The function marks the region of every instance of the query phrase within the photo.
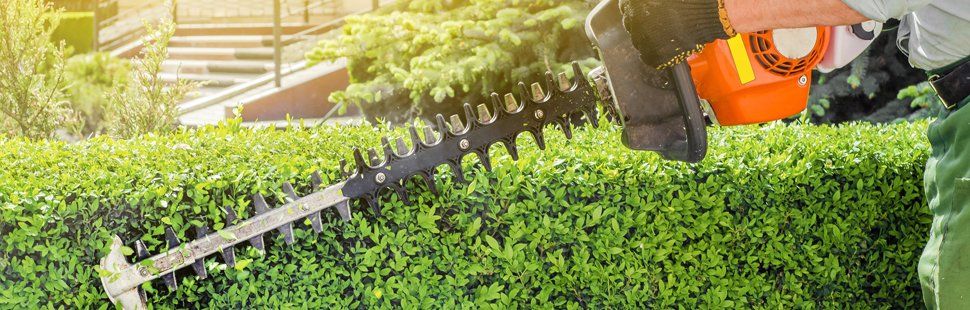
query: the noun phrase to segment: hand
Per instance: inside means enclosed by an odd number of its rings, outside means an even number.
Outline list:
[[[620,0],[620,4],[624,26],[631,36],[635,47],[640,51],[642,60],[647,64],[658,69],[664,69],[686,60],[688,56],[701,50],[704,44],[709,43],[717,39],[726,39],[735,35],[723,6],[723,0]]]

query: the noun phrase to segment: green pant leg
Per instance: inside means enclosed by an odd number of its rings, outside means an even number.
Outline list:
[[[932,155],[928,162],[925,177],[926,192],[930,208],[934,215],[930,236],[920,260],[918,269],[925,302],[928,309],[970,309],[970,106],[951,113],[946,112],[930,127],[929,138],[933,148]]]

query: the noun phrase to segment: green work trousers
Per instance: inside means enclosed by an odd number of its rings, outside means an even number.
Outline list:
[[[970,107],[965,107],[954,111],[944,111],[938,119],[929,128],[928,136],[932,146],[932,154],[927,164],[925,175],[925,188],[930,209],[934,215],[929,239],[920,259],[918,269],[925,304],[928,309],[970,309]]]

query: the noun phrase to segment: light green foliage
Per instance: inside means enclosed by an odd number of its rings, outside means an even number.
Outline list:
[[[239,265],[228,269],[217,257],[206,260],[210,278],[180,277],[180,290],[169,294],[158,281],[149,287],[149,301],[159,308],[377,308],[381,307],[432,308],[514,307],[521,308],[852,308],[915,308],[922,305],[915,267],[931,220],[921,194],[921,172],[926,159],[925,122],[877,126],[857,124],[844,126],[774,125],[713,130],[711,157],[696,165],[663,161],[653,154],[629,151],[621,146],[617,128],[579,129],[572,144],[552,131],[547,137],[551,152],[540,152],[524,137],[519,162],[513,162],[500,147],[493,148],[494,172],[467,167],[469,184],[456,184],[446,172],[438,180],[444,192],[436,198],[420,186],[409,186],[415,205],[406,206],[392,196],[384,197],[383,217],[375,217],[369,208],[355,207],[354,221],[344,224],[332,210],[324,212],[325,232],[314,235],[305,223],[297,223],[296,244],[287,247],[276,233],[268,235],[268,253],[260,257],[251,249],[237,251]],[[376,145],[380,133],[369,127],[324,127],[301,131],[253,131],[232,125],[122,141],[100,137],[73,145],[52,142],[0,141],[0,308],[35,308],[40,307],[99,308],[107,302],[94,269],[113,233],[130,242],[140,237],[154,254],[163,251],[163,223],[170,223],[186,240],[195,225],[207,225],[217,231],[225,226],[221,207],[230,206],[251,217],[251,194],[264,193],[272,205],[282,201],[281,183],[291,181],[302,195],[309,192],[311,171],[321,170],[327,184],[337,182],[337,161],[350,153],[351,145]]]
[[[91,13],[63,13],[52,9],[44,0],[15,0],[0,2],[0,61],[5,69],[0,71],[0,134],[38,139],[50,138],[58,129],[64,129],[66,134],[58,137],[70,139],[108,132],[120,137],[130,137],[141,133],[173,130],[177,122],[177,104],[196,85],[182,81],[174,85],[167,85],[159,76],[162,61],[167,57],[167,44],[174,31],[174,25],[168,24],[156,27],[148,25],[150,38],[133,69],[126,62],[104,54],[79,55],[66,60],[63,40],[77,39],[79,34],[90,34],[83,22]],[[60,24],[61,18],[65,18],[66,24]]]
[[[51,34],[58,24],[58,14],[44,0],[0,0],[0,126],[0,135],[21,136],[33,139],[43,139],[51,136],[59,124],[64,121],[65,102],[63,90],[59,88],[63,78],[63,64],[64,54],[62,46],[51,43]]]
[[[937,93],[928,82],[923,82],[901,89],[897,95],[897,100],[903,102],[910,101],[909,107],[918,111],[907,117],[908,121],[921,118],[936,117],[945,109]]]
[[[59,15],[60,22],[58,26],[52,34],[52,42],[57,44],[63,41],[67,47],[71,48],[73,52],[79,54],[91,52],[93,48],[94,40],[94,12],[64,12]]]
[[[345,90],[331,95],[330,101],[353,104],[364,104],[365,110],[382,117],[404,120],[414,115],[458,108],[463,101],[473,103],[482,102],[483,95],[494,90],[510,89],[519,81],[532,80],[534,74],[562,68],[562,63],[585,60],[587,66],[592,63],[589,44],[583,40],[582,23],[588,10],[582,1],[547,1],[472,0],[468,1],[413,0],[401,2],[402,11],[349,17],[341,37],[320,42],[318,47],[306,54],[311,63],[348,58],[353,83]],[[396,107],[400,109],[382,110],[381,106]]]
[[[115,110],[109,113],[108,132],[117,137],[133,137],[141,134],[172,131],[176,128],[178,121],[178,104],[184,99],[187,94],[197,88],[199,84],[180,79],[174,83],[166,83],[159,74],[163,71],[162,64],[168,57],[168,44],[175,31],[175,25],[170,22],[160,22],[156,24],[146,23],[147,33],[146,43],[139,57],[132,61],[133,76],[130,85],[123,85],[109,94],[110,106]]]
[[[922,83],[910,86],[899,91],[897,98],[901,100],[904,99],[912,99],[911,105],[915,108],[928,108],[942,106],[942,103],[935,90],[929,82],[922,82]]]
[[[106,53],[95,53],[75,56],[67,60],[65,67],[65,81],[69,84],[66,90],[73,115],[73,120],[69,125],[70,132],[75,135],[84,136],[103,132],[105,125],[106,113],[113,110],[109,105],[109,97],[111,92],[124,89],[129,86],[131,75],[129,61],[116,58]]]

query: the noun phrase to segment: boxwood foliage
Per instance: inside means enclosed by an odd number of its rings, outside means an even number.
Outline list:
[[[568,145],[560,134],[549,135],[551,152],[540,152],[526,140],[520,161],[514,162],[496,147],[494,172],[474,171],[468,184],[456,184],[445,172],[439,181],[445,191],[436,198],[420,185],[411,185],[416,203],[410,207],[387,195],[382,218],[361,207],[351,223],[340,222],[334,212],[325,213],[326,231],[318,236],[299,223],[296,244],[287,247],[275,233],[267,236],[271,244],[262,257],[251,248],[237,252],[238,266],[228,269],[217,257],[206,260],[211,278],[200,281],[186,271],[180,272],[180,289],[171,294],[158,282],[146,286],[150,302],[159,308],[332,306],[341,307],[462,307],[471,306],[564,308],[603,307],[913,308],[921,305],[916,266],[930,220],[921,193],[921,171],[928,152],[922,135],[926,123],[875,126],[858,124],[839,126],[777,125],[713,130],[711,157],[697,165],[663,161],[654,154],[628,151],[619,144],[617,128],[582,129]],[[0,143],[0,308],[23,307],[111,308],[98,282],[97,259],[104,254],[112,233],[130,242],[140,237],[156,254],[162,250],[163,227],[171,225],[185,237],[194,225],[224,226],[223,205],[251,215],[249,194],[264,193],[274,204],[281,200],[280,184],[289,180],[306,194],[312,170],[321,170],[328,182],[336,181],[338,162],[356,144],[375,145],[376,130],[368,127],[330,127],[285,131],[249,130],[230,125],[126,141],[97,138],[78,144],[8,140]]]

